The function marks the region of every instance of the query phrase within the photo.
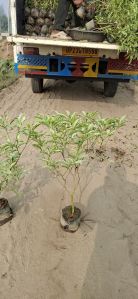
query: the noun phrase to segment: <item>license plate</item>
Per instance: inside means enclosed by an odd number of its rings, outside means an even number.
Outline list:
[[[71,56],[86,57],[98,57],[98,51],[99,53],[98,49],[85,48],[69,47],[66,47],[62,48],[62,55],[67,56]]]

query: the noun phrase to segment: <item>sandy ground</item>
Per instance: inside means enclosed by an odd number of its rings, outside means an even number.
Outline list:
[[[138,299],[138,293],[138,86],[132,83],[126,86],[120,85],[116,98],[108,99],[103,97],[101,84],[78,82],[71,85],[61,81],[50,81],[45,83],[45,92],[40,95],[32,94],[29,79],[21,79],[0,93],[0,114],[6,113],[11,117],[22,112],[31,120],[36,113],[48,113],[54,110],[63,111],[67,110],[76,111],[99,111],[104,116],[116,116],[127,115],[128,123],[115,137],[113,141],[111,159],[102,162],[98,171],[94,173],[88,186],[82,196],[81,206],[85,221],[81,224],[80,229],[74,234],[66,233],[59,227],[59,213],[61,206],[66,203],[62,200],[62,191],[60,187],[47,171],[41,167],[32,150],[24,160],[26,164],[31,163],[30,171],[20,184],[20,194],[10,194],[9,201],[16,214],[12,222],[0,227],[0,299],[111,299]],[[92,221],[87,222],[88,218]]]

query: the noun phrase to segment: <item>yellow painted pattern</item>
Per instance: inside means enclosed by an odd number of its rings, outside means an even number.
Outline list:
[[[89,65],[89,69],[84,73],[83,77],[97,77],[98,75],[99,62],[99,58],[86,58],[85,61],[85,63]],[[92,68],[96,63],[96,68],[94,72],[92,69]]]
[[[97,49],[87,48],[67,47],[63,47],[62,50],[62,55],[64,56],[68,56],[83,57],[98,57],[99,55],[99,50]]]
[[[47,66],[37,66],[23,65],[18,65],[18,68],[21,69],[40,69],[43,70],[41,69],[47,70]]]

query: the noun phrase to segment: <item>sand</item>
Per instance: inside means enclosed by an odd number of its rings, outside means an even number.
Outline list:
[[[31,120],[36,113],[50,113],[55,110],[62,111],[68,110],[73,111],[98,111],[105,117],[126,115],[128,120],[126,126],[120,130],[111,143],[111,158],[101,163],[97,171],[93,173],[90,182],[82,196],[81,207],[84,218],[78,231],[74,234],[66,233],[60,228],[59,221],[60,209],[67,202],[63,198],[62,189],[48,171],[42,168],[35,153],[31,150],[24,158],[25,165],[29,165],[29,171],[19,185],[20,192],[16,195],[10,192],[5,194],[16,215],[12,222],[0,227],[0,299],[120,299],[138,299],[138,293],[138,86],[133,83],[126,85],[120,84],[116,97],[109,99],[102,96],[102,84],[97,83],[77,82],[71,85],[62,81],[46,81],[44,93],[39,95],[33,95],[30,86],[30,80],[22,78],[11,86],[0,93],[0,114],[6,113],[11,117],[25,112],[27,119]]]

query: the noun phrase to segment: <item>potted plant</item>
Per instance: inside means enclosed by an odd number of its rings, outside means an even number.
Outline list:
[[[104,141],[116,132],[117,129],[124,125],[124,118],[101,118],[97,113],[89,112],[87,113],[83,112],[80,114],[67,112],[65,113],[57,113],[57,112],[52,115],[43,116],[39,115],[36,117],[36,121],[34,125],[28,129],[28,135],[33,139],[33,144],[39,151],[44,164],[56,177],[60,182],[67,193],[70,202],[61,212],[60,223],[65,230],[73,232],[77,230],[80,224],[81,216],[81,211],[75,204],[76,194],[80,180],[80,167],[82,163],[87,167],[91,161],[96,155],[96,150],[101,147]]]
[[[19,161],[29,141],[29,137],[24,134],[25,127],[24,125],[25,117],[21,115],[20,116],[15,118],[10,121],[8,119],[6,116],[0,117],[0,137],[1,135],[0,144],[0,195],[2,196],[3,193],[9,185],[10,184],[12,184],[18,180],[21,176],[23,172],[23,170],[21,166],[19,166]],[[13,216],[13,212],[9,205],[8,200],[3,197],[0,197],[0,225],[4,225],[7,221],[11,220]]]

